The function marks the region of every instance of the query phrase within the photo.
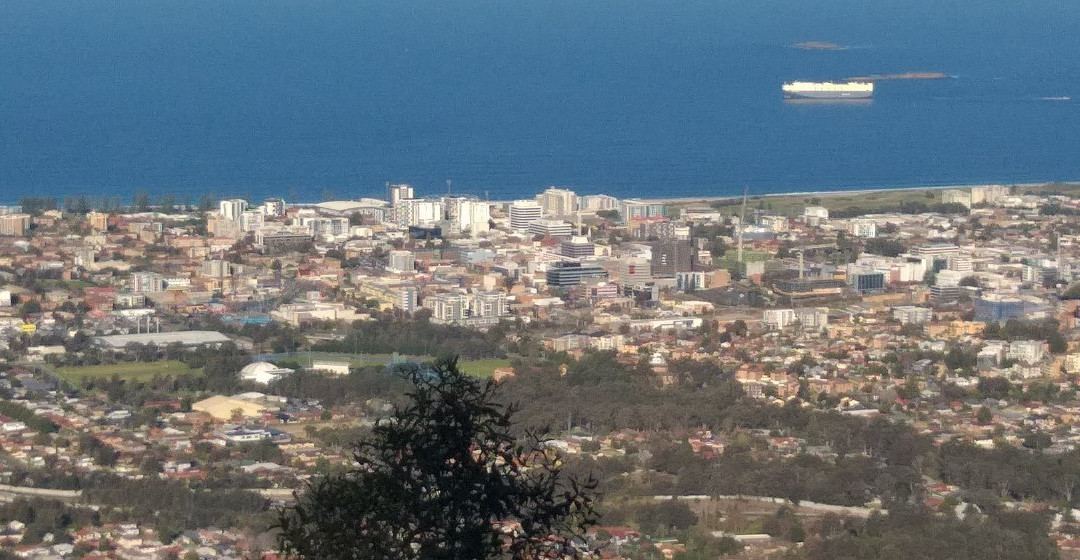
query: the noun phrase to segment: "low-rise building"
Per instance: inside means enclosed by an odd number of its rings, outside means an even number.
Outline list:
[[[314,321],[349,322],[355,321],[364,317],[354,309],[340,302],[301,302],[303,303],[284,304],[271,312],[271,317],[276,320],[288,323],[295,326]]]
[[[933,313],[930,308],[914,306],[897,306],[892,309],[893,317],[901,322],[901,324],[924,324],[931,321]]]

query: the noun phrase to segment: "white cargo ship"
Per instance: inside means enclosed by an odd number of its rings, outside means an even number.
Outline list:
[[[782,88],[785,99],[867,99],[873,97],[874,84],[870,82],[845,82],[841,83],[827,82],[797,82],[784,83]]]

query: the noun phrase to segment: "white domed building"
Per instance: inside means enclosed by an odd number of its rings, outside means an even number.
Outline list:
[[[255,383],[263,385],[267,385],[295,371],[288,368],[282,368],[268,362],[254,362],[244,367],[240,373],[240,380],[242,381]]]

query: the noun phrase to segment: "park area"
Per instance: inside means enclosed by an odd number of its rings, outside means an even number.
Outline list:
[[[334,352],[312,351],[258,355],[254,357],[255,361],[268,361],[284,367],[297,368],[309,368],[314,361],[334,361],[349,362],[351,368],[382,367],[396,363],[413,362],[429,362],[435,359],[429,356],[410,356],[394,354],[355,354]],[[495,370],[501,368],[510,367],[511,363],[508,359],[462,359],[458,362],[463,372],[475,377],[486,379],[492,377]]]
[[[64,367],[56,368],[55,373],[69,384],[80,385],[85,381],[108,380],[115,377],[125,381],[146,382],[157,376],[172,377],[186,374],[193,375],[202,375],[202,368],[191,369],[184,362],[176,360],[167,360],[154,362],[136,362],[102,365]],[[269,361],[281,361],[288,367],[294,366],[309,367],[313,360],[332,360],[349,361],[352,368],[371,367],[380,367],[404,358],[390,355],[355,355],[332,353],[311,352],[300,355],[293,355],[286,359],[273,359]],[[485,379],[491,378],[496,369],[510,366],[510,361],[505,359],[477,359],[475,360],[461,360],[459,364],[464,372],[475,377]],[[420,357],[408,357],[408,361],[428,361],[432,358]]]
[[[142,382],[148,381],[157,376],[168,377],[186,374],[197,375],[203,374],[201,368],[191,369],[183,361],[173,360],[152,362],[138,362],[85,366],[61,367],[56,369],[56,373],[63,379],[69,383],[80,384],[85,380],[108,380],[114,377],[127,381]]]

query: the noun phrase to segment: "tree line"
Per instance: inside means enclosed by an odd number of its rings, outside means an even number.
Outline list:
[[[254,492],[236,489],[210,489],[183,482],[154,478],[135,480],[111,476],[96,478],[84,489],[83,498],[89,503],[125,511],[133,519],[154,520],[159,534],[173,536],[183,530],[211,527],[253,527],[264,531],[272,522],[267,500]]]
[[[37,216],[45,211],[58,210],[73,214],[84,214],[94,211],[131,211],[144,212],[155,209],[168,214],[182,209],[196,209],[203,212],[215,209],[217,200],[213,193],[203,194],[193,201],[189,196],[179,196],[169,193],[164,193],[154,199],[145,189],[134,193],[130,199],[125,201],[122,197],[106,195],[98,197],[82,195],[69,196],[62,199],[46,196],[27,196],[19,199],[19,204],[24,212]]]
[[[381,314],[371,321],[358,321],[353,323],[340,341],[331,341],[315,344],[313,350],[346,353],[399,353],[408,355],[439,356],[459,356],[463,359],[502,358],[506,357],[504,344],[511,327],[501,324],[482,331],[478,329],[460,326],[435,324],[426,319],[431,315],[425,310],[417,313],[418,318],[411,318],[400,313],[388,312]]]
[[[57,424],[47,418],[38,415],[28,408],[20,403],[4,399],[0,401],[0,414],[22,422],[29,428],[38,432],[47,433],[55,432],[60,428]]]

